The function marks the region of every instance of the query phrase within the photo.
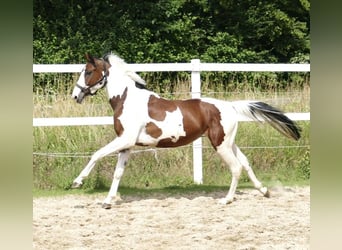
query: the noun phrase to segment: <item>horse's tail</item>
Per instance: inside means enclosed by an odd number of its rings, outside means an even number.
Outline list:
[[[296,123],[287,117],[282,111],[263,102],[257,101],[236,101],[231,103],[238,114],[245,116],[256,121],[265,121],[278,131],[284,135],[297,141],[301,136],[300,134],[301,130]]]

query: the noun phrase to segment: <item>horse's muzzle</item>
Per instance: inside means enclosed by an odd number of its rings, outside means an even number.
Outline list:
[[[81,91],[78,96],[76,100],[78,104],[79,102],[79,104],[82,103],[83,100],[85,96],[85,93],[82,91]]]

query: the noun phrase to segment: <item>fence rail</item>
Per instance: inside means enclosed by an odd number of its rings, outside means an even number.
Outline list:
[[[191,72],[191,92],[192,98],[201,98],[201,87],[200,72],[205,71],[219,71],[242,72],[310,72],[310,64],[259,64],[251,63],[247,64],[239,63],[201,63],[199,59],[194,59],[189,63],[164,63],[142,64],[128,64],[129,69],[136,72],[171,72],[169,71],[184,72],[188,71]],[[92,125],[109,125],[113,124],[113,117],[106,116],[104,117],[70,117],[48,118],[33,118],[33,127],[46,126],[69,126]],[[85,64],[33,64],[33,73],[71,73],[80,72],[83,68]],[[202,164],[202,137],[193,142],[193,156],[194,182],[201,185],[203,181]],[[286,115],[293,120],[299,120],[310,121],[310,113],[287,113]],[[239,119],[242,121],[250,121],[246,119]]]
[[[102,116],[100,117],[69,117],[47,118],[33,118],[33,126],[36,127],[63,126],[77,126],[104,125],[113,125],[113,116]],[[291,119],[297,121],[306,121],[310,120],[310,113],[284,113]],[[243,117],[242,117],[238,120],[241,121],[254,121],[251,119]]]
[[[251,63],[247,64],[241,63],[201,63],[198,59],[194,59],[191,63],[162,63],[140,64],[128,64],[128,68],[133,71],[138,72],[166,72],[171,71],[175,72],[194,71],[210,71],[253,72],[310,72],[310,64],[261,64]],[[74,73],[81,72],[85,64],[33,64],[33,73]]]

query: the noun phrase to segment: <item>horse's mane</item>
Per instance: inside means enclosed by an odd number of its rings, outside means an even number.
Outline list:
[[[127,63],[121,58],[117,55],[112,53],[109,53],[102,57],[105,60],[113,66],[114,65],[117,67],[121,68],[125,73],[128,76],[133,80],[136,84],[145,86],[146,84],[146,82],[136,73],[132,71],[127,67]]]

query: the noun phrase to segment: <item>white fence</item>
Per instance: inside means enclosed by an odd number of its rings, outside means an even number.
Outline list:
[[[189,63],[168,63],[146,64],[128,64],[130,70],[137,72],[148,72],[187,71],[191,72],[191,94],[192,98],[199,98],[201,95],[201,90],[200,71],[220,71],[243,72],[310,72],[310,64],[261,64],[221,63],[201,63],[199,59],[194,59]],[[50,118],[33,118],[33,126],[68,126],[91,125],[106,125],[113,124],[113,117],[72,117]],[[59,64],[33,64],[33,73],[69,73],[80,72],[84,66],[84,64],[75,64],[71,65]],[[202,164],[202,139],[200,138],[193,142],[193,156],[194,182],[201,185],[203,181]],[[310,113],[287,113],[286,115],[293,120],[310,120]],[[249,120],[241,120],[245,122]]]

